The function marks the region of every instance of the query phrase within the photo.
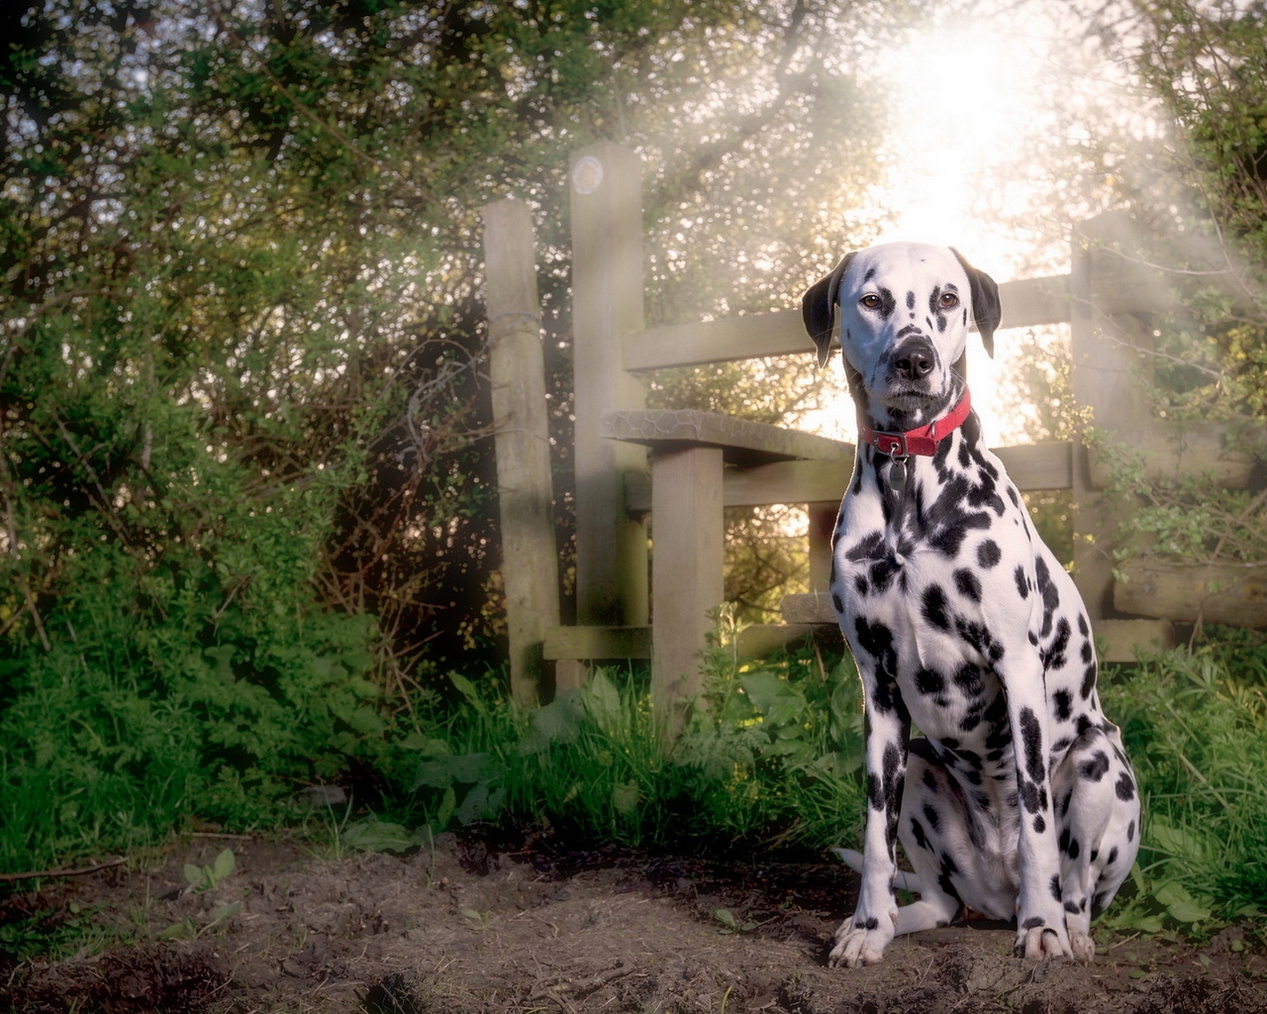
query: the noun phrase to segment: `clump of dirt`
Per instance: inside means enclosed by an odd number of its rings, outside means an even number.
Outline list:
[[[541,840],[516,844],[444,834],[429,848],[404,857],[385,854],[321,855],[297,841],[202,837],[174,848],[148,869],[118,867],[91,878],[61,881],[0,903],[0,920],[41,912],[68,919],[91,912],[97,939],[114,941],[103,950],[62,960],[13,963],[0,971],[0,1011],[101,1011],[109,1014],[278,1012],[400,1014],[443,1012],[773,1012],[777,1014],[995,1014],[1242,1014],[1267,1009],[1267,958],[1233,929],[1201,947],[1141,938],[1100,941],[1100,954],[1086,967],[1066,960],[1034,965],[1010,956],[1012,931],[996,924],[968,924],[897,940],[880,966],[855,970],[829,970],[824,963],[836,925],[853,904],[857,880],[843,866],[744,859],[727,861],[608,852],[560,852]],[[208,868],[226,845],[234,851],[234,872],[195,891],[184,874],[185,863]]]

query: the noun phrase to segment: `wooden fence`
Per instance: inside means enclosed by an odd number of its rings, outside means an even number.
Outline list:
[[[538,700],[545,665],[553,661],[557,690],[583,680],[586,660],[651,658],[654,706],[671,731],[699,689],[698,655],[710,626],[709,613],[722,602],[723,507],[806,503],[812,592],[785,602],[785,624],[749,628],[740,649],[755,654],[835,621],[826,598],[830,531],[851,470],[853,446],[824,438],[697,411],[647,411],[640,375],[659,369],[786,354],[814,354],[797,310],[646,329],[643,321],[641,164],[634,152],[605,142],[576,153],[570,166],[573,259],[577,552],[577,626],[559,627],[557,563],[549,517],[549,476],[530,222],[527,207],[508,200],[485,208],[490,334],[513,693],[524,704]],[[1229,488],[1248,485],[1254,459],[1226,448],[1220,431],[1207,426],[1174,433],[1145,406],[1139,376],[1151,367],[1152,315],[1170,306],[1171,294],[1156,270],[1129,255],[1136,241],[1129,222],[1112,214],[1084,223],[1074,236],[1071,273],[1002,283],[1003,329],[1063,323],[1071,325],[1073,398],[1109,436],[1127,436],[1159,478],[1187,470],[1214,471]],[[1126,567],[1128,581],[1114,581],[1113,536],[1125,508],[1105,497],[1103,469],[1080,441],[994,448],[1021,491],[1072,490],[1075,576],[1107,660],[1130,660],[1136,645],[1172,643],[1171,621],[1205,620],[1267,626],[1267,575],[1262,567],[1173,573],[1146,558]],[[648,602],[648,513],[655,518],[651,581],[655,609]]]

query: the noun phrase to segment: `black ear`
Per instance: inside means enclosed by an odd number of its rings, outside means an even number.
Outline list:
[[[979,330],[984,347],[992,359],[994,353],[993,336],[1001,321],[1001,307],[997,285],[989,275],[975,268],[956,250],[952,246],[951,251],[965,271],[969,280],[974,322]]]
[[[840,283],[854,254],[850,253],[845,256],[830,273],[817,281],[805,293],[802,300],[802,312],[805,329],[814,341],[818,351],[818,364],[820,368],[825,365],[828,359],[834,321],[834,311],[838,301],[838,292]]]

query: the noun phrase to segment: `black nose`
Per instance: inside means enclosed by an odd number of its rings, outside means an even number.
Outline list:
[[[909,380],[916,380],[921,379],[930,373],[935,365],[930,349],[914,348],[907,350],[903,350],[896,359],[894,365],[899,375],[903,378]]]

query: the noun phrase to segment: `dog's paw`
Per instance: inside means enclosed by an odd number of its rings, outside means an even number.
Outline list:
[[[1095,953],[1095,942],[1089,934],[1075,931],[1070,934],[1070,945],[1073,957],[1080,962],[1085,963],[1091,962]]]
[[[829,955],[829,967],[858,967],[877,964],[882,960],[884,950],[894,937],[892,919],[863,918],[857,916],[845,921],[837,931],[835,945]]]
[[[1015,955],[1030,960],[1044,960],[1052,958],[1073,956],[1068,935],[1063,926],[1059,928],[1052,927],[1038,919],[1028,919],[1018,931],[1013,950]]]

